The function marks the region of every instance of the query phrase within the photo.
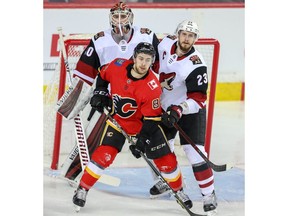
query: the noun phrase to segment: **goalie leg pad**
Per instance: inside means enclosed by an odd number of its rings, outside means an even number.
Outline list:
[[[113,162],[115,158],[118,153],[118,150],[114,147],[106,145],[104,146],[102,145],[98,147],[92,155],[92,159],[91,160],[98,164],[100,166],[104,169],[110,166]]]

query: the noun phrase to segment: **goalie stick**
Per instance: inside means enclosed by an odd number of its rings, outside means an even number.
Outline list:
[[[62,174],[67,178],[71,180],[72,180],[76,179],[79,174],[81,173],[82,169],[80,164],[80,160],[78,148],[76,143],[72,150],[71,149],[70,154],[69,154],[64,162],[61,167]],[[100,132],[103,127],[102,125],[104,124],[106,117],[106,115],[101,115],[100,117],[98,116],[95,117],[92,122],[90,121],[86,127],[85,130],[86,133],[91,124],[95,124],[87,139],[87,144],[90,157],[92,153],[96,148],[97,148],[100,142],[100,135],[99,130]]]
[[[217,165],[211,162],[203,153],[197,146],[190,138],[182,129],[177,123],[174,123],[174,127],[179,131],[180,135],[184,137],[184,138],[188,143],[192,145],[192,146],[205,161],[214,171],[218,172],[227,171],[229,169],[233,168],[233,166],[225,164],[221,165]]]
[[[80,114],[76,114],[78,115],[73,119],[74,123],[74,127],[75,131],[78,150],[80,158],[81,165],[82,171],[83,171],[85,167],[88,163],[90,160],[89,153],[86,140],[85,131],[85,130],[83,126],[82,121]],[[72,75],[70,71],[67,55],[64,43],[64,41],[61,27],[58,28],[60,47],[61,47],[61,51],[63,58],[65,66],[66,71],[68,75],[69,82],[71,85],[72,81]],[[120,179],[118,178],[106,175],[102,175],[104,176],[99,179],[99,181],[105,184],[116,186],[119,186],[120,182]],[[72,150],[73,154],[76,152]]]
[[[185,209],[190,216],[207,216],[205,215],[193,213],[184,203],[180,198],[176,192],[170,186],[162,175],[149,159],[148,159],[144,153],[140,152],[141,157],[144,159],[149,166],[155,173],[159,178],[168,188],[170,192],[175,198],[177,202],[181,207]],[[105,106],[104,111],[110,121],[115,125],[128,141],[130,143],[133,145],[135,145],[135,143],[132,139],[122,128],[119,124],[110,114],[107,108]]]

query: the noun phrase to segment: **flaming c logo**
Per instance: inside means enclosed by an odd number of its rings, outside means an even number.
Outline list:
[[[134,99],[130,98],[122,98],[121,96],[117,95],[113,95],[113,102],[115,110],[114,109],[115,113],[116,113],[123,118],[128,118],[134,114],[137,110],[138,107],[136,102]]]

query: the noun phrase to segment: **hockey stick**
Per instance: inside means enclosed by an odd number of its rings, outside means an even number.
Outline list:
[[[214,171],[218,172],[227,171],[229,169],[234,168],[232,167],[234,166],[225,164],[221,165],[217,165],[211,162],[203,153],[197,146],[190,138],[182,129],[176,122],[174,125],[174,126],[179,132],[181,136],[185,137],[184,138],[188,143],[192,145],[192,146],[205,161]]]
[[[86,142],[86,139],[83,126],[82,121],[80,114],[78,114],[74,119],[75,129],[77,144],[81,160],[81,166],[83,171],[85,166],[86,166],[90,159],[89,157],[88,150]],[[72,82],[72,75],[70,71],[69,65],[67,57],[66,49],[65,48],[63,36],[61,27],[58,28],[59,36],[59,41],[61,46],[61,50],[65,65],[66,72],[68,75],[69,84],[73,83]]]
[[[83,171],[85,167],[88,163],[90,160],[85,134],[85,130],[83,126],[82,121],[80,114],[76,114],[78,115],[73,119],[74,121],[74,127],[75,131],[78,150],[80,157],[81,166]],[[61,27],[58,28],[60,47],[61,47],[61,51],[63,58],[65,66],[66,71],[68,75],[69,82],[71,85],[72,81],[72,75],[70,70],[66,51]],[[119,186],[120,182],[120,179],[118,178],[106,175],[102,175],[99,180],[99,182],[106,184],[115,186]],[[75,151],[75,149],[71,151],[74,155]],[[73,162],[72,160],[71,163]]]
[[[175,198],[177,202],[181,207],[185,209],[190,216],[206,216],[194,213],[190,210],[180,198],[176,192],[170,186],[162,175],[149,159],[148,159],[144,153],[140,152],[139,152],[141,156],[146,162],[149,166],[155,173],[159,178],[168,188],[170,192]],[[122,128],[119,124],[110,114],[107,108],[105,106],[104,111],[105,115],[106,114],[108,118],[120,131],[128,141],[130,143],[133,145],[137,144],[132,140],[132,139]]]

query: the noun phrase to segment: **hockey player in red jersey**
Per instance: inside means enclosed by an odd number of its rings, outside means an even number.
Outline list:
[[[206,124],[206,103],[208,83],[207,66],[201,54],[193,46],[199,37],[199,30],[196,23],[188,20],[185,20],[179,24],[176,30],[176,36],[168,36],[163,39],[158,46],[159,58],[159,77],[163,92],[161,96],[161,103],[162,107],[165,112],[162,117],[163,124],[167,126],[165,133],[168,139],[172,152],[174,148],[174,141],[177,131],[173,126],[177,121],[178,124],[204,154],[207,155],[204,148]],[[214,186],[214,178],[212,170],[203,159],[189,143],[180,135],[180,142],[190,163],[191,163],[193,172],[203,196],[203,207],[205,212],[216,211],[217,204]],[[151,196],[157,196],[163,193],[167,190],[165,186],[161,182],[157,182],[150,190]]]
[[[133,52],[134,49],[139,42],[148,42],[152,44],[157,52],[157,45],[160,43],[154,32],[147,28],[141,28],[137,26],[133,25],[133,21],[134,15],[131,9],[123,2],[119,2],[114,5],[110,10],[109,21],[111,28],[104,31],[99,32],[92,38],[80,57],[73,75],[79,77],[91,85],[93,84],[96,77],[98,73],[98,69],[102,66],[110,62],[116,58],[123,58],[128,59],[132,58]]]
[[[165,136],[160,126],[162,111],[160,103],[161,87],[159,81],[150,68],[154,61],[156,52],[151,44],[144,42],[138,44],[134,50],[133,60],[127,60],[122,58],[118,58],[103,67],[97,79],[94,95],[91,99],[90,103],[93,108],[102,113],[104,108],[109,106],[111,98],[109,97],[108,86],[110,84],[110,92],[112,99],[112,108],[111,112],[113,117],[127,134],[133,137],[137,137],[136,145],[130,145],[130,149],[133,155],[137,158],[141,156],[140,151],[146,154],[148,159],[152,159],[155,164],[169,184],[188,208],[192,208],[192,203],[188,196],[183,192],[182,183],[182,175],[176,159],[175,154],[171,152]],[[92,155],[91,160],[88,164],[85,169],[79,185],[73,197],[73,203],[78,207],[84,207],[87,193],[100,177],[104,170],[112,164],[117,154],[121,151],[125,141],[125,137],[111,121],[107,119],[103,134],[102,142]]]

